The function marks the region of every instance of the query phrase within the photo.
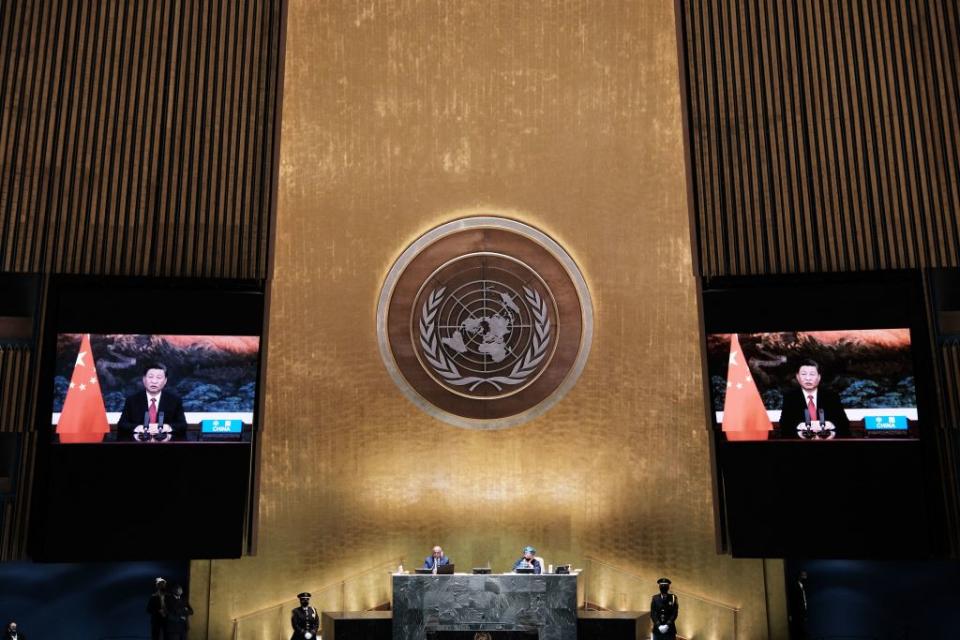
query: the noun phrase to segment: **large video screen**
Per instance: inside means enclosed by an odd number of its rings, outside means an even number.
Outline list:
[[[254,419],[259,365],[259,336],[105,334],[57,334],[54,367],[52,429],[54,441],[61,443],[95,443],[120,442],[150,444],[179,442],[249,441]]]
[[[889,329],[707,334],[708,370],[715,425],[728,441],[757,440],[827,440],[861,438],[916,438],[918,433],[917,393],[914,377],[910,330],[906,328]]]

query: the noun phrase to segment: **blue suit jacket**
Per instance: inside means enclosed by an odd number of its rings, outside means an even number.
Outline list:
[[[428,569],[433,569],[434,565],[434,559],[432,555],[426,558],[424,562],[423,568]],[[447,556],[443,556],[438,560],[438,565],[442,566],[450,564],[450,560]]]

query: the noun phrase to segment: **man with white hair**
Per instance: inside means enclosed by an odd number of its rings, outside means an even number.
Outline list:
[[[431,570],[436,574],[438,571],[438,567],[448,565],[450,564],[450,560],[444,553],[442,547],[437,545],[433,547],[431,555],[425,558],[423,568]]]
[[[166,640],[165,626],[166,620],[166,605],[165,601],[167,593],[166,588],[166,581],[160,576],[155,579],[155,591],[149,598],[146,610],[150,617],[151,633],[151,640]]]
[[[26,640],[26,636],[18,630],[17,624],[15,621],[11,621],[7,626],[5,630],[4,637],[3,635],[4,640]]]

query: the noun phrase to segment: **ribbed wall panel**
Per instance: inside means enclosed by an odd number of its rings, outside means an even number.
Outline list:
[[[947,529],[955,534],[960,531],[960,496],[957,488],[960,488],[960,341],[951,341],[940,348],[941,360],[940,365],[941,369],[942,391],[940,395],[943,430],[939,433],[940,443],[939,449],[940,459],[940,466],[943,470],[945,494],[949,503],[955,507],[946,511]],[[960,535],[951,535],[949,539],[951,553],[955,557],[960,557]]]
[[[857,270],[960,265],[960,6],[947,0],[802,0],[681,0],[678,4],[683,49],[697,258],[703,276]]]
[[[26,430],[31,420],[32,401],[34,397],[31,365],[32,353],[27,347],[21,348],[0,347],[0,433],[20,432]]]
[[[279,101],[281,0],[102,1],[92,0],[0,2],[0,271],[26,272],[219,277],[261,279],[266,277]]]
[[[33,475],[36,434],[32,427],[32,420],[35,398],[32,362],[34,353],[27,347],[18,348],[4,347],[0,349],[0,433],[19,433],[19,449],[13,474],[13,493],[0,502],[0,507],[3,511],[0,533],[0,562],[22,557],[25,545],[26,520],[28,515],[30,479]]]
[[[944,423],[946,428],[960,434],[960,341],[954,341],[943,346],[941,350],[944,384],[946,388],[946,392],[942,394],[943,402]],[[956,468],[960,471],[960,465]]]
[[[37,432],[20,434],[20,448],[17,467],[15,471],[13,497],[0,502],[3,512],[3,527],[0,533],[0,562],[23,558],[26,551],[26,526],[31,500],[31,479],[34,475]]]

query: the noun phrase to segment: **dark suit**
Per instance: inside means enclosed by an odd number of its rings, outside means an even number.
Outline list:
[[[434,558],[432,555],[425,558],[423,569],[433,569],[434,565]],[[444,566],[450,564],[449,558],[445,556],[442,556],[437,563],[439,567],[440,566]]]
[[[652,636],[653,640],[675,640],[676,636],[676,631],[675,622],[678,616],[678,599],[674,594],[657,594],[652,597],[650,608],[650,614],[653,625]],[[669,629],[666,633],[659,632],[659,626],[664,624],[668,625]]]
[[[151,640],[166,640],[165,627],[165,593],[154,592],[150,597],[145,611],[150,615],[151,631]]]
[[[16,635],[11,634],[9,631],[5,631],[3,638],[7,639],[26,640],[26,636],[21,632],[18,631]]]
[[[799,438],[796,427],[800,423],[804,421],[804,411],[808,406],[807,395],[800,387],[795,387],[786,392],[783,397],[782,413],[779,422],[779,438]],[[822,386],[817,390],[816,401],[817,412],[824,410],[825,420],[833,423],[836,428],[836,437],[850,437],[850,424],[838,396]],[[819,418],[811,415],[811,420]]]
[[[132,440],[134,428],[143,423],[145,414],[148,409],[147,395],[145,390],[126,398],[123,410],[117,424],[117,440]],[[186,421],[181,398],[171,391],[162,390],[158,407],[158,414],[163,413],[164,423],[169,424],[173,431],[173,439],[182,439],[186,431]]]
[[[192,608],[186,599],[181,596],[179,598],[172,594],[167,594],[165,599],[166,609],[166,617],[165,624],[166,640],[186,640],[189,623],[189,616],[194,613]]]
[[[299,607],[292,610],[291,618],[291,622],[294,632],[291,637],[291,640],[305,640],[305,633],[309,631],[315,639],[319,629],[320,621],[319,615],[314,607],[309,606],[305,608]]]

